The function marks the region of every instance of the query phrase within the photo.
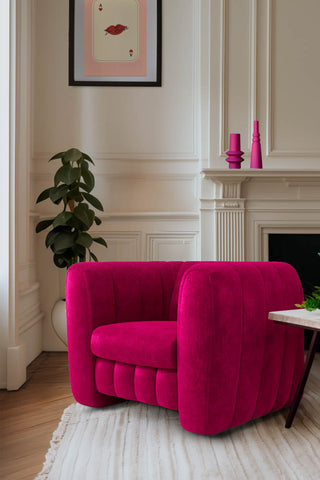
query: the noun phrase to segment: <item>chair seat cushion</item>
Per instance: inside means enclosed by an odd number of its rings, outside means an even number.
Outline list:
[[[93,332],[91,340],[91,347],[92,353],[98,357],[124,363],[166,369],[177,369],[177,322],[173,321],[142,321],[140,322],[131,322],[111,324],[96,328]]]

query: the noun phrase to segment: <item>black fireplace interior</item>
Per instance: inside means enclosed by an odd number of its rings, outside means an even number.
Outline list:
[[[269,234],[269,261],[282,261],[291,264],[297,271],[301,280],[305,296],[310,295],[315,285],[320,286],[320,257],[317,252],[320,252],[320,234]],[[310,343],[313,332],[305,330],[305,347],[308,348]]]

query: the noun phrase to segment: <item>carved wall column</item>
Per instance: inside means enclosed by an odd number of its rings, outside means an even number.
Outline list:
[[[203,186],[201,204],[202,260],[231,261],[245,261],[245,256],[244,239],[245,201],[241,196],[241,185],[245,178],[234,177],[230,176],[213,175],[204,172]]]

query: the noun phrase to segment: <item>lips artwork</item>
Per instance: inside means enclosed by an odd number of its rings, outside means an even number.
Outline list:
[[[107,28],[104,30],[106,35],[110,34],[111,35],[119,35],[129,28],[128,27],[121,24],[116,24],[118,25],[111,25]]]

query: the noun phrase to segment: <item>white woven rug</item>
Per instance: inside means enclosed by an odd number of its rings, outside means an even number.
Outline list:
[[[53,436],[43,469],[35,480],[192,480],[217,479],[237,480],[241,479],[268,480],[288,479],[307,480],[320,478],[320,359],[317,358],[307,385],[305,394],[291,429],[284,429],[286,410],[269,415],[219,435],[208,437],[192,434],[181,429],[177,412],[133,402],[127,402],[103,409],[93,409],[72,403],[64,412],[59,426]]]

